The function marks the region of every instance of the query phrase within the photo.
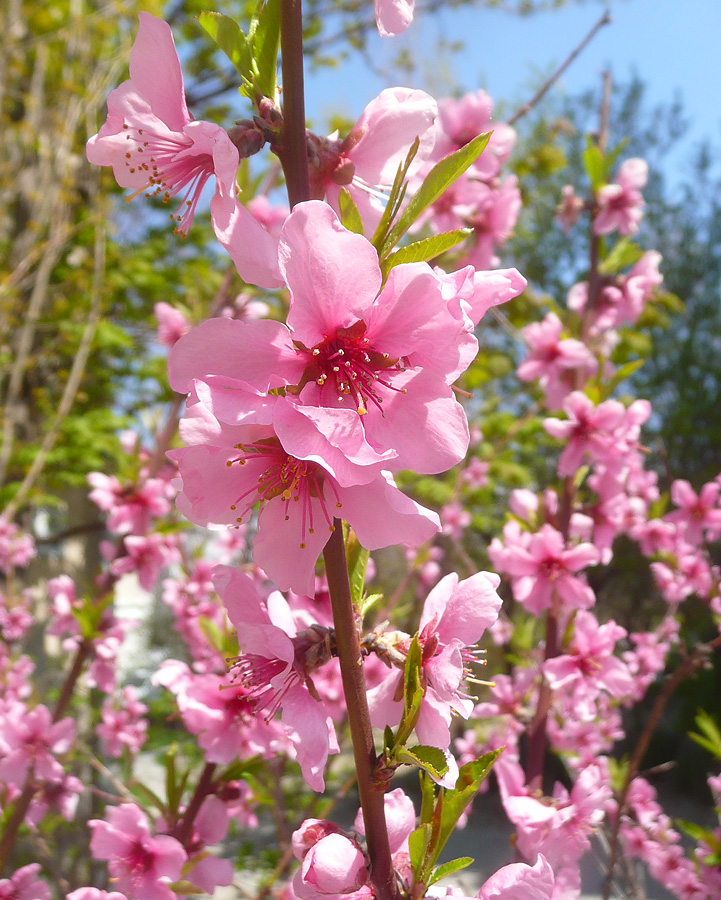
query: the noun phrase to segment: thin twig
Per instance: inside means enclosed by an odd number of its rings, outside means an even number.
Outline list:
[[[507,125],[513,125],[535,107],[555,83],[591,41],[602,27],[612,22],[611,11],[607,9],[589,32],[580,43],[570,54],[567,58],[541,86],[531,99],[507,120]]]

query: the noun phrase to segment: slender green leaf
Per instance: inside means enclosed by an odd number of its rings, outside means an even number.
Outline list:
[[[280,36],[280,0],[260,0],[250,27],[250,33],[256,70],[255,86],[262,95],[275,100],[277,67]]]
[[[422,824],[409,835],[409,855],[414,874],[416,879],[424,864],[431,837],[431,833],[432,829],[430,824]]]
[[[346,548],[346,554],[352,599],[354,606],[358,607],[363,596],[365,581],[365,574],[370,552],[362,547],[353,531],[349,530]]]
[[[405,195],[405,189],[404,178],[418,150],[421,139],[417,137],[409,150],[405,160],[399,165],[383,214],[371,241],[377,250],[382,246],[386,239],[389,227],[399,208]]]
[[[458,244],[472,233],[472,229],[464,228],[436,235],[400,248],[385,259],[382,266],[384,274],[397,265],[414,262],[421,262],[435,258]]]
[[[445,793],[440,827],[438,844],[434,849],[434,856],[431,862],[435,863],[439,855],[455,827],[459,819],[475,796],[481,784],[488,775],[504,748],[500,748],[462,766],[454,789]]]
[[[359,605],[359,610],[362,617],[377,603],[384,598],[384,593],[372,593],[361,598]]]
[[[608,173],[607,164],[603,154],[597,145],[589,137],[587,140],[587,146],[583,153],[583,158],[584,166],[589,177],[594,194],[606,181]]]
[[[490,132],[479,135],[463,147],[443,159],[432,168],[390,231],[381,248],[380,258],[384,259],[423,212],[472,165],[487,145],[490,138]]]
[[[429,886],[446,877],[467,867],[473,863],[473,858],[469,857],[461,857],[443,864],[434,869],[429,878],[427,885]]]
[[[420,818],[419,820],[421,824],[429,823],[432,818],[435,802],[435,785],[432,779],[425,773],[421,770],[419,774],[422,799]]]
[[[696,717],[695,723],[701,734],[691,732],[689,735],[695,742],[707,750],[718,759],[721,759],[721,731],[712,717],[704,711],[700,711]]]
[[[236,22],[227,16],[214,12],[204,11],[199,14],[198,19],[200,24],[217,45],[226,55],[243,81],[249,84],[254,80],[253,59],[250,45],[246,37]]]
[[[347,188],[342,187],[339,196],[339,206],[341,222],[345,228],[354,233],[362,235],[364,234],[363,224],[360,213],[356,204]]]

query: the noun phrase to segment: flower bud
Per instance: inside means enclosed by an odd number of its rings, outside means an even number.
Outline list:
[[[328,835],[316,843],[308,852],[304,858],[301,870],[301,880],[304,896],[309,899],[318,896],[351,893],[357,890],[366,883],[368,875],[365,857],[357,845],[343,835],[337,833]]]

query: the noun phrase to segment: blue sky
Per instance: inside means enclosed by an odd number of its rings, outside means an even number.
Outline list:
[[[375,35],[369,45],[376,67],[384,68],[401,47],[420,62],[420,71],[414,78],[384,79],[370,73],[359,56],[340,68],[308,77],[308,116],[319,129],[330,112],[341,111],[350,118],[356,118],[363,106],[383,88],[398,82],[427,89],[436,96],[446,96],[454,83],[470,90],[482,86],[511,112],[531,96],[533,87],[562,62],[599,18],[606,4],[591,0],[577,4],[571,0],[563,9],[522,19],[500,12],[470,7],[447,11],[436,17],[419,15],[404,35],[383,41]],[[611,0],[612,24],[605,26],[567,72],[556,89],[572,93],[599,85],[602,71],[609,66],[617,81],[626,81],[635,72],[647,83],[651,102],[669,101],[679,92],[692,125],[689,142],[706,137],[721,143],[721,0]],[[456,56],[438,54],[438,38],[465,41],[465,50]]]

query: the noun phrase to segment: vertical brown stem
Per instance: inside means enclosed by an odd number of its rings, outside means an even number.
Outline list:
[[[301,0],[281,0],[281,44],[283,103],[283,134],[281,146],[277,150],[285,175],[290,206],[311,199],[306,146],[306,132],[304,98],[302,10]]]
[[[338,654],[349,721],[361,805],[371,866],[371,879],[378,900],[398,900],[398,890],[390,852],[385,815],[383,789],[374,784],[372,774],[376,759],[367,699],[359,634],[351,595],[341,521],[335,519],[335,528],[324,550],[326,573],[331,601]]]

